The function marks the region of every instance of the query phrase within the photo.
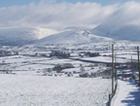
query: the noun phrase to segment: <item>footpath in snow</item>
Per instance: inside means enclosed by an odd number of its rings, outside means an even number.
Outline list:
[[[139,88],[135,83],[135,82],[130,80],[128,81],[123,81],[119,80],[118,83],[118,87],[117,92],[115,96],[112,101],[112,105],[110,106],[140,106],[140,93]]]

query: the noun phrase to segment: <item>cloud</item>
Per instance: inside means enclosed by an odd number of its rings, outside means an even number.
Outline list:
[[[140,2],[130,1],[132,2],[127,2],[124,4],[118,7],[117,7],[116,11],[113,12],[104,23],[104,24],[108,24],[106,23],[117,26],[130,25],[140,25]]]
[[[48,0],[42,0],[41,2],[37,3],[32,3],[28,5],[20,6],[15,6],[3,8],[0,8],[0,27],[13,26],[33,26],[40,27],[59,28],[63,28],[72,26],[76,26],[83,27],[92,26],[104,23],[114,24],[119,25],[123,23],[124,24],[131,24],[140,25],[140,3],[132,1],[133,2],[127,2],[123,5],[117,4],[105,6],[101,6],[100,4],[87,2],[83,3],[79,2],[74,4],[65,2],[60,3],[56,3],[55,0],[51,0],[51,2],[48,2]]]

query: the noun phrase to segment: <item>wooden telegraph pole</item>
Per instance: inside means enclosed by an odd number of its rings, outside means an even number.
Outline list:
[[[112,95],[114,91],[114,44],[112,44]]]
[[[140,70],[139,57],[139,46],[137,46],[137,50],[138,60],[138,65],[139,77],[139,83],[138,81],[139,88],[140,86]],[[140,88],[139,89],[139,95],[140,97]],[[140,98],[139,97],[139,102],[140,102]]]
[[[131,57],[131,65],[132,75],[132,79],[134,74],[133,68],[133,65],[132,56]]]
[[[137,46],[137,50],[138,60],[138,65],[139,77],[139,84],[138,84],[140,87],[140,69],[139,56],[139,46]]]
[[[117,74],[116,63],[116,52],[115,55],[115,79],[117,83]]]

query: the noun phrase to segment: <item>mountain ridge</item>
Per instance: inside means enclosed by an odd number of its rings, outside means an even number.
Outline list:
[[[139,36],[140,32],[140,28],[139,26],[131,25],[126,25],[118,26],[106,24],[101,24],[99,25],[93,29],[84,29],[78,28],[74,29],[65,29],[60,31],[52,29],[31,27],[16,27],[0,28],[0,44],[3,45],[17,45],[36,44],[77,44],[86,43],[105,42],[125,40],[130,41],[136,42],[134,41],[140,41],[140,37]]]
[[[133,25],[129,25],[115,26],[115,25],[113,26],[105,24],[106,25],[102,24],[100,25],[95,28],[89,31],[92,31],[90,32],[99,36],[101,36],[108,37],[117,40],[115,41],[120,40],[126,40],[135,42],[136,41],[140,41],[140,36],[139,38],[140,32],[140,26]]]
[[[71,31],[66,31],[64,32],[52,35],[49,36],[42,39],[37,42],[37,43],[48,44],[77,44],[86,43],[90,43],[102,41],[112,41],[112,39],[98,36],[97,35],[93,35],[90,31],[84,30],[69,30]]]

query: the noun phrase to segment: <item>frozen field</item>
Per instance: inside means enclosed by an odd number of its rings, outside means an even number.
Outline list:
[[[94,78],[84,78],[64,77],[57,77],[41,76],[23,75],[19,74],[15,75],[5,74],[0,74],[0,106],[106,106],[106,104],[108,100],[108,95],[110,91],[110,86],[111,82],[110,79]]]
[[[54,59],[48,58],[36,57],[24,56],[20,55],[18,56],[14,56],[0,57],[0,63],[3,63],[4,60],[5,65],[1,65],[0,68],[3,69],[7,69],[11,70],[9,69],[16,70],[34,70],[36,71],[41,70],[47,68],[51,68],[55,66],[53,65],[68,63],[72,63],[73,65],[77,67],[78,66],[82,63],[82,64],[86,64],[88,63],[84,63],[79,61],[75,61],[68,59]]]
[[[0,73],[0,106],[105,106],[108,100],[108,96],[111,91],[111,79],[102,79],[101,77],[91,78],[81,78],[77,77],[78,73],[72,75],[72,77],[68,77],[68,74],[62,73],[62,77],[54,69],[52,72],[53,76],[45,76],[45,71],[49,68],[54,68],[54,66],[61,64],[61,65],[67,63],[72,64],[75,68],[66,69],[62,70],[65,72],[74,73],[74,71],[81,72],[81,68],[80,65],[82,64],[86,72],[90,73],[92,72],[94,73],[106,70],[108,68],[104,65],[100,64],[87,63],[82,61],[75,60],[77,59],[93,61],[100,62],[105,62],[112,63],[111,52],[111,48],[110,50],[107,42],[106,47],[104,43],[102,44],[92,44],[90,45],[86,44],[80,45],[66,46],[59,48],[59,45],[50,48],[50,46],[44,46],[45,50],[41,47],[27,46],[19,48],[13,48],[13,50],[19,51],[19,55],[13,56],[0,57],[0,67],[1,71],[6,70],[12,70],[12,73],[16,74],[6,74]],[[131,58],[136,61],[137,57],[137,53],[135,49],[135,45],[130,45],[124,50],[124,46],[120,47],[122,45],[117,45],[115,49],[119,48],[115,52],[117,55],[116,62],[123,63],[131,61]],[[57,49],[64,50],[68,49],[73,55],[73,57],[65,59],[60,59],[55,57],[39,57],[35,56],[35,53],[47,53]],[[128,94],[131,89],[127,89],[129,83],[122,82],[118,84],[124,85],[122,90],[118,90],[120,95],[114,103],[114,104],[118,103],[120,104],[115,106],[121,106],[122,100],[126,100],[131,101],[123,97],[129,97],[124,95],[124,94]],[[97,57],[86,57],[80,58],[79,53],[84,51],[99,52],[101,55]],[[128,87],[133,88],[132,85]],[[7,50],[4,46],[3,49]],[[54,76],[58,74],[57,77]]]

